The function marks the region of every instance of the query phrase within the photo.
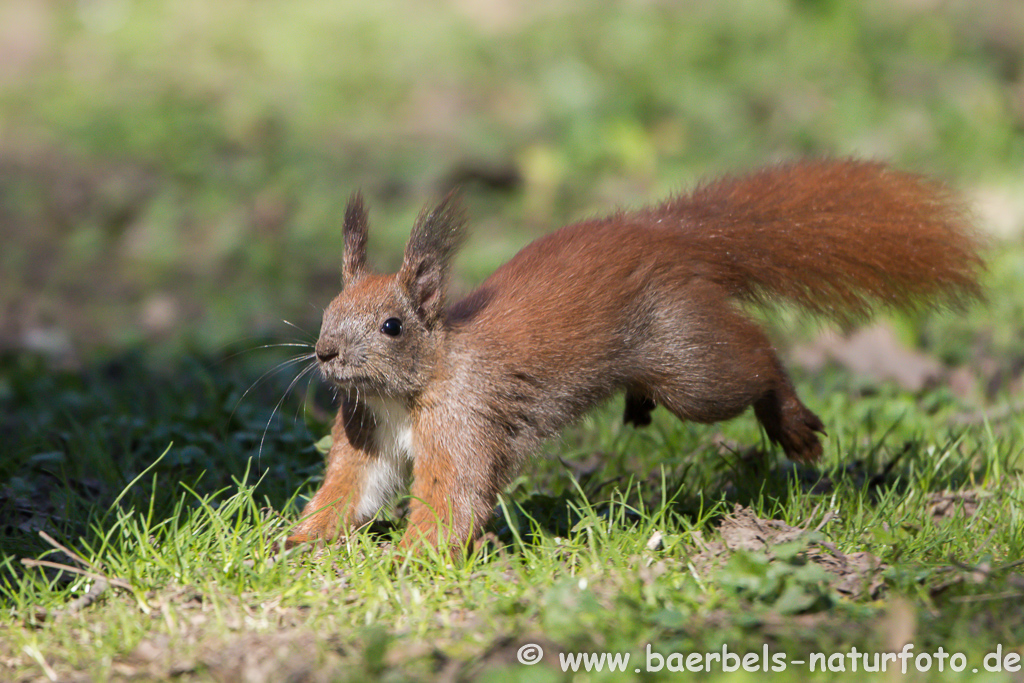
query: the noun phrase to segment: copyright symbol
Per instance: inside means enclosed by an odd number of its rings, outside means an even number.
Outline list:
[[[540,662],[543,657],[544,652],[540,645],[528,643],[520,647],[517,653],[517,658],[520,663],[526,665],[532,665]]]

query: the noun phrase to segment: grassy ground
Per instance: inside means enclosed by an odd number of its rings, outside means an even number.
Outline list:
[[[172,678],[179,680],[422,680],[426,679],[561,680],[558,653],[629,653],[635,665],[647,670],[647,643],[659,654],[715,651],[784,654],[788,661],[849,651],[886,652],[912,642],[915,653],[962,652],[973,669],[998,645],[1018,653],[1024,626],[1021,613],[1024,494],[1020,481],[1022,426],[1012,419],[954,428],[958,402],[939,391],[914,396],[886,386],[872,395],[850,396],[843,389],[856,381],[836,369],[801,383],[830,429],[827,463],[820,469],[791,469],[763,457],[752,417],[716,429],[681,425],[664,414],[646,432],[620,426],[615,410],[600,411],[550,449],[559,459],[537,461],[510,492],[492,527],[495,542],[463,564],[400,556],[391,548],[392,524],[355,536],[346,544],[279,558],[271,550],[297,512],[288,499],[320,468],[313,440],[324,431],[313,402],[297,420],[290,402],[285,420],[269,415],[280,387],[237,401],[248,385],[220,364],[187,363],[153,370],[128,359],[87,373],[52,376],[43,388],[35,368],[6,366],[10,390],[4,409],[32,435],[5,434],[26,457],[6,471],[1,660],[12,680]],[[527,668],[514,658],[528,643],[543,647],[545,665]],[[91,574],[22,566],[21,557],[41,558]],[[79,610],[72,604],[97,585],[98,574],[110,587]],[[782,680],[804,680],[807,668],[792,664]],[[68,550],[54,550],[36,531],[64,540]],[[134,377],[130,386],[110,383],[121,372]]]
[[[1024,502],[1021,406],[1024,366],[1024,180],[1024,20],[1018,3],[841,2],[621,3],[449,3],[180,2],[51,4],[12,0],[0,8],[0,493],[0,680],[678,680],[679,652],[785,655],[780,680],[806,680],[813,653],[870,652],[964,653],[959,675],[934,656],[924,679],[1022,680],[1011,668],[1024,643]],[[465,187],[474,236],[458,263],[459,289],[478,281],[533,236],[570,219],[660,197],[709,173],[805,154],[873,155],[952,180],[971,199],[983,227],[996,233],[988,276],[990,299],[965,313],[885,321],[897,343],[875,350],[883,368],[925,359],[931,379],[915,390],[841,362],[815,364],[806,349],[844,357],[801,319],[772,324],[802,394],[830,431],[819,468],[795,468],[768,449],[751,415],[714,428],[680,424],[661,412],[646,431],[623,427],[617,404],[598,411],[553,443],[510,489],[491,527],[492,541],[464,563],[400,556],[390,546],[403,512],[338,546],[280,556],[272,552],[321,474],[320,440],[331,415],[330,392],[316,383],[289,387],[300,367],[288,361],[316,336],[319,311],[338,287],[340,209],[352,188],[363,186],[373,205],[375,263],[390,268],[421,202],[456,184]],[[626,672],[563,672],[560,655],[629,652]],[[702,676],[741,681],[764,673],[722,672],[726,658]],[[1000,645],[1004,672],[986,670]]]

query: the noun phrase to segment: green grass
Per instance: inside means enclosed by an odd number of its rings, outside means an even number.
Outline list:
[[[13,27],[0,68],[0,349],[0,425],[0,680],[680,680],[681,672],[632,672],[648,655],[713,651],[784,653],[791,660],[820,651],[962,651],[970,662],[964,674],[922,674],[929,679],[1018,680],[1020,674],[972,674],[990,650],[1021,653],[1024,535],[1020,403],[1024,330],[1024,221],[1021,9],[1011,0],[936,5],[918,2],[508,3],[186,2],[11,3],[0,9],[0,27]],[[472,238],[457,263],[457,290],[466,291],[535,235],[572,219],[656,200],[709,174],[807,154],[867,155],[949,179],[974,200],[982,228],[1000,227],[986,281],[989,299],[960,314],[888,320],[901,342],[941,361],[950,372],[919,394],[837,368],[794,372],[798,390],[830,431],[822,465],[797,468],[769,449],[752,415],[717,426],[682,425],[660,410],[648,430],[623,427],[617,403],[597,411],[549,445],[507,492],[479,552],[461,561],[397,553],[403,511],[340,544],[281,556],[273,552],[322,476],[321,440],[331,419],[331,391],[318,383],[289,385],[302,367],[287,360],[316,336],[321,308],[339,287],[340,213],[350,191],[362,186],[371,201],[371,261],[391,270],[421,203],[460,183],[470,211]],[[558,654],[631,653],[626,673],[561,673]],[[96,577],[23,564],[22,558],[84,568],[41,537],[42,530],[111,582],[95,602],[73,610]],[[784,350],[814,337],[813,323],[784,313],[769,324]],[[756,522],[785,538],[765,549],[729,549]],[[546,650],[542,665],[518,665],[515,654],[531,642]],[[778,680],[805,680],[806,668],[790,667]],[[743,680],[766,675],[738,672],[704,677]],[[840,572],[862,560],[878,569]],[[851,671],[814,677],[857,680]]]

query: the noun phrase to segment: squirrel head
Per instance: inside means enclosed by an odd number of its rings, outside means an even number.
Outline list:
[[[464,217],[457,198],[451,193],[434,207],[421,212],[412,230],[399,271],[391,276],[372,273],[366,268],[367,214],[361,194],[355,193],[347,205],[344,223],[343,291],[331,302],[325,311],[315,352],[324,376],[339,387],[393,398],[410,399],[425,387],[443,353],[446,333],[446,292],[451,262],[464,237]]]

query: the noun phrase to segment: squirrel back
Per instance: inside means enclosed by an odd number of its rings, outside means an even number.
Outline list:
[[[876,308],[904,311],[947,305],[957,307],[982,294],[977,278],[983,266],[981,236],[975,231],[967,211],[948,188],[924,176],[896,171],[880,163],[856,160],[818,160],[769,166],[748,175],[728,176],[701,185],[692,192],[635,212],[618,212],[606,218],[570,225],[535,241],[485,281],[482,291],[520,287],[537,280],[564,280],[593,261],[612,271],[635,255],[644,263],[659,263],[679,281],[698,279],[713,285],[729,297],[769,306],[784,300],[845,325],[869,317]],[[457,319],[467,304],[461,302],[452,307]],[[468,303],[487,297],[478,291],[468,298]]]

